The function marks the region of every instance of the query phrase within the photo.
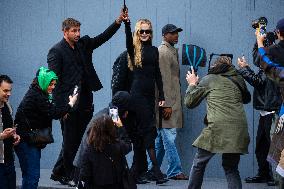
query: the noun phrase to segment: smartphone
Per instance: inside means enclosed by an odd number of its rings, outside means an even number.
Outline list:
[[[73,95],[72,96],[76,95],[78,92],[78,85],[75,85],[73,92]]]
[[[114,122],[117,122],[118,120],[118,108],[114,106],[110,107],[109,108],[109,114]]]

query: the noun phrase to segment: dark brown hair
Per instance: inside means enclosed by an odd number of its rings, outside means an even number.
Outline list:
[[[73,18],[67,18],[67,19],[63,21],[62,26],[62,31],[67,30],[68,30],[72,27],[80,27],[81,23],[77,20],[76,20]]]
[[[4,81],[10,84],[14,83],[13,82],[9,76],[5,75],[0,75],[0,85],[1,85],[3,81],[4,83]]]
[[[88,144],[93,144],[96,150],[102,152],[106,144],[112,144],[116,142],[116,129],[114,123],[109,115],[105,114],[103,114],[103,115],[95,119],[93,119],[91,123],[92,125],[89,131],[88,132],[88,141],[87,139]]]

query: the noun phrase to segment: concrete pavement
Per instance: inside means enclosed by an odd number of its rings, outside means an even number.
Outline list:
[[[51,173],[51,169],[41,169],[41,176],[38,189],[72,189],[72,187],[68,187],[60,184],[59,182],[55,182],[49,179]],[[150,182],[152,183],[142,185],[138,185],[138,189],[186,189],[188,181],[178,181],[170,180],[170,181],[162,185],[157,186],[154,182]],[[226,189],[227,185],[226,180],[222,179],[213,179],[209,178],[211,179],[204,179],[202,189]],[[267,183],[257,184],[249,184],[243,183],[243,189],[278,189],[278,187],[269,187],[265,184]],[[20,187],[21,183],[21,171],[18,167],[16,170],[17,176],[17,186]]]

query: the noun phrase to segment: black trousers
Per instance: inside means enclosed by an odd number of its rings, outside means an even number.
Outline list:
[[[56,163],[53,169],[53,173],[57,175],[64,176],[72,180],[73,179],[78,180],[77,176],[78,176],[74,166],[73,165],[73,161],[75,157],[76,153],[81,142],[81,140],[87,126],[91,119],[93,115],[93,109],[89,109],[81,110],[77,109],[76,111],[72,112],[70,112],[67,118],[63,120],[61,120],[61,125],[62,133],[63,137],[62,148]]]
[[[133,144],[133,150],[134,152],[132,165],[130,171],[130,172],[135,179],[144,174],[148,169],[148,165],[146,151],[144,140],[139,131],[137,126],[136,117],[135,111],[130,110],[129,109],[127,118],[124,120],[125,124],[125,127],[130,138]],[[132,107],[134,110],[136,109]]]
[[[263,116],[260,115],[259,122],[256,139],[256,145],[255,152],[258,164],[259,169],[258,170],[258,175],[265,177],[270,178],[272,177],[272,173],[271,168],[269,163],[266,159],[268,154],[271,140],[270,137],[270,132],[272,123],[274,116],[273,112],[272,114],[270,114]]]

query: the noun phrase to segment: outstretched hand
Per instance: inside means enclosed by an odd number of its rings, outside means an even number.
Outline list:
[[[240,58],[238,58],[237,63],[240,68],[248,67],[249,66],[246,61],[245,57],[244,56]]]

